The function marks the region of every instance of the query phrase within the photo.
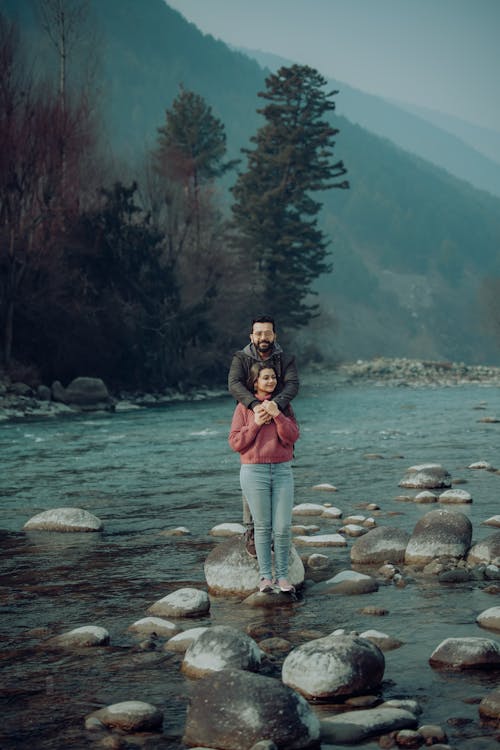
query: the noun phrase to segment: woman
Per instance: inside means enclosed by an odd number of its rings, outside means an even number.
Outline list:
[[[233,416],[229,438],[229,444],[234,451],[239,452],[241,461],[240,478],[241,489],[249,504],[255,527],[255,544],[260,574],[259,591],[269,592],[274,589],[272,570],[272,544],[274,540],[275,582],[282,592],[294,592],[294,586],[287,581],[294,485],[291,462],[293,457],[294,444],[299,436],[299,429],[290,405],[283,414],[272,399],[277,386],[277,372],[272,366],[263,361],[254,363],[250,369],[248,388],[254,392],[261,405],[252,410],[239,403],[236,407]]]

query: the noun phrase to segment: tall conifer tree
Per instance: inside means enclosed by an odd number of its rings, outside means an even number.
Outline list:
[[[266,79],[266,91],[258,93],[267,103],[259,112],[267,120],[251,140],[256,149],[242,149],[247,157],[247,171],[239,176],[233,190],[235,201],[232,207],[234,222],[238,234],[237,243],[247,261],[258,305],[279,317],[280,329],[305,325],[316,313],[317,305],[308,304],[306,299],[311,293],[311,284],[319,275],[328,271],[327,250],[328,242],[317,225],[317,216],[322,204],[311,197],[313,192],[326,190],[333,187],[346,188],[349,183],[338,180],[347,172],[342,162],[332,163],[334,143],[333,138],[338,132],[325,117],[336,107],[331,97],[338,92],[323,92],[326,81],[317,71],[307,66],[284,67]]]

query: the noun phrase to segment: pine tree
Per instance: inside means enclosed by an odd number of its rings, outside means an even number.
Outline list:
[[[312,193],[334,187],[347,188],[349,183],[336,181],[347,172],[342,162],[332,163],[334,137],[338,132],[325,117],[336,108],[332,98],[336,91],[325,93],[326,80],[315,70],[307,66],[284,67],[266,79],[266,91],[258,93],[267,103],[259,112],[267,120],[250,141],[256,145],[255,150],[241,149],[247,156],[247,171],[239,176],[233,190],[235,201],[232,208],[238,246],[248,264],[256,298],[256,305],[279,318],[280,329],[306,325],[316,312],[317,306],[308,303],[312,282],[320,275],[330,270],[327,250],[328,242],[316,222],[322,204],[311,197]]]

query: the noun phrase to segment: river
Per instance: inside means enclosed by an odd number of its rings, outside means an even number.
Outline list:
[[[151,604],[180,586],[205,587],[203,562],[217,540],[209,532],[218,523],[242,521],[238,474],[239,458],[228,448],[227,437],[234,404],[228,396],[173,404],[161,408],[53,420],[9,422],[0,425],[0,546],[2,707],[1,748],[96,748],[92,734],[84,729],[84,716],[101,706],[132,699],[148,701],[164,710],[164,733],[142,737],[140,747],[181,750],[188,683],[179,670],[181,656],[158,650],[142,650],[126,628],[144,615]],[[308,378],[294,404],[301,430],[295,461],[296,502],[332,502],[346,516],[371,501],[379,506],[376,523],[412,530],[419,517],[437,507],[396,500],[403,491],[397,486],[408,466],[427,462],[440,463],[473,497],[472,504],[455,507],[472,519],[474,543],[496,531],[481,522],[499,512],[500,474],[467,468],[479,460],[500,464],[498,452],[500,424],[479,421],[500,414],[500,390],[476,385],[435,388],[337,384],[326,375]],[[407,587],[381,586],[375,595],[314,597],[308,589],[290,609],[262,612],[242,606],[234,598],[212,597],[210,615],[181,625],[231,624],[244,630],[261,624],[298,646],[307,630],[325,635],[340,627],[360,631],[378,629],[404,642],[400,648],[386,653],[383,698],[417,698],[423,709],[421,723],[442,725],[456,750],[482,750],[496,745],[494,730],[480,723],[477,702],[498,684],[498,671],[448,674],[431,669],[427,660],[438,643],[451,636],[499,637],[476,626],[477,614],[499,603],[498,597],[484,592],[484,583],[441,585],[435,579],[410,578]],[[104,521],[103,533],[69,534],[23,532],[23,524],[39,511],[62,506],[84,507]],[[44,649],[44,638],[87,624],[101,625],[110,632],[110,646],[71,653]],[[335,558],[338,571],[348,568],[350,540],[347,548],[316,549]],[[360,613],[369,603],[387,609],[389,614],[379,618]],[[174,538],[160,532],[185,525],[191,534]],[[317,493],[312,486],[323,482],[335,485],[337,493]],[[334,531],[333,521],[321,531]],[[378,748],[373,741],[362,747]]]

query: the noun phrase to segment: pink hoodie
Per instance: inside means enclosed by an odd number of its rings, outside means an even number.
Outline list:
[[[282,412],[268,424],[260,425],[255,424],[254,412],[241,404],[237,404],[233,415],[230,433],[228,438],[231,448],[235,451],[240,453],[240,459],[242,464],[279,463],[290,461],[293,457],[294,444],[299,436],[299,428],[293,416],[285,416]]]

